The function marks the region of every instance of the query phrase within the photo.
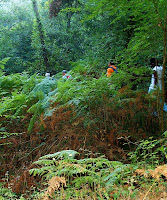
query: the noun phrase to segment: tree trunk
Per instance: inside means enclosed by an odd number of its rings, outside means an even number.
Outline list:
[[[45,48],[46,44],[45,46],[44,34],[41,21],[40,18],[37,4],[36,0],[32,0],[34,12],[35,14],[38,28],[40,40],[41,45],[42,55],[44,62],[45,68],[46,66],[46,71],[49,72],[49,65],[47,53],[46,46]]]
[[[73,13],[70,11],[68,12],[67,13],[67,30],[70,29],[71,23],[71,18]],[[72,7],[72,1],[70,0],[68,0],[67,5],[68,3],[68,7]]]
[[[71,25],[70,22],[71,24],[71,20],[72,12],[67,12],[67,29],[69,29]]]
[[[160,95],[160,101],[161,99],[160,106],[160,120],[159,120],[161,131],[164,132],[164,116],[163,111],[165,99],[165,87],[164,78],[165,74],[166,60],[166,35],[167,27],[166,29],[167,23],[167,15],[164,16],[164,24],[161,22],[163,21],[160,17],[159,11],[158,8],[159,1],[153,0],[153,4],[155,9],[155,13],[157,14],[158,18],[158,25],[162,30],[164,35],[163,42],[163,65],[162,82],[162,93]]]
[[[162,98],[161,113],[161,131],[164,132],[164,123],[163,110],[165,99],[165,87],[164,78],[165,74],[166,60],[166,47],[167,43],[166,39],[167,41],[166,35],[167,37],[166,33],[167,31],[166,27],[167,23],[167,14],[166,16],[165,23],[162,29],[163,29],[164,37],[164,42],[163,40],[164,45],[163,50],[163,68],[162,83]]]

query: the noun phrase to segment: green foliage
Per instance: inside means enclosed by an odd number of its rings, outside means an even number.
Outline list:
[[[106,78],[106,71],[98,70],[96,65],[92,65],[87,61],[82,60],[72,64],[73,68],[70,72],[73,78],[65,82],[61,79],[58,80],[57,92],[55,96],[53,96],[52,103],[58,102],[60,106],[65,106],[70,104],[75,106],[75,119],[80,117],[84,117],[84,127],[92,127],[91,133],[94,134],[94,132],[104,129],[109,133],[109,132],[117,127],[117,132],[116,130],[115,136],[122,134],[122,130],[126,129],[125,133],[132,135],[136,137],[141,130],[147,134],[151,133],[153,129],[157,131],[159,126],[157,120],[152,114],[155,104],[154,100],[147,95],[147,91],[143,91],[143,83],[145,78],[143,78],[146,72],[141,68],[136,67],[134,71],[130,67],[123,70],[119,68],[119,73],[113,74],[111,78]],[[114,118],[115,123],[111,122]],[[124,92],[121,92],[122,88]],[[150,126],[148,122],[151,122]],[[89,126],[92,124],[94,126]]]
[[[119,130],[123,127],[127,127],[131,124],[132,129],[137,131],[142,128],[146,129],[146,131],[151,132],[150,128],[159,127],[155,123],[153,127],[145,127],[145,125],[149,119],[155,116],[151,116],[152,108],[149,97],[144,94],[138,92],[139,90],[132,90],[135,86],[140,90],[140,84],[144,83],[142,77],[144,75],[142,68],[137,68],[133,71],[130,67],[125,70],[119,69],[119,73],[114,75],[110,78],[106,78],[106,70],[102,72],[103,66],[100,70],[96,64],[97,63],[81,60],[75,63],[71,62],[73,68],[70,72],[72,79],[65,81],[64,79],[60,78],[61,74],[55,76],[60,79],[56,82],[53,78],[43,78],[36,75],[30,76],[25,73],[6,76],[2,76],[0,79],[1,92],[0,94],[2,98],[0,104],[0,115],[3,116],[24,118],[29,113],[32,115],[28,130],[31,131],[35,121],[38,121],[40,115],[44,113],[46,117],[51,115],[54,110],[51,106],[58,102],[59,106],[74,105],[76,114],[75,118],[84,116],[84,126],[89,128],[91,124],[96,124],[96,130],[91,130],[94,131],[105,128],[108,132],[113,129],[115,125],[111,126],[113,116],[115,116]],[[128,90],[124,93],[119,93],[119,89],[122,88],[122,85],[128,85]],[[139,109],[136,103],[138,101],[142,104]],[[125,118],[121,121],[121,115],[123,115],[127,113]],[[120,110],[120,116],[115,115],[118,109]],[[131,103],[132,108],[131,111],[127,112],[127,111]],[[135,79],[133,74],[141,76]],[[132,115],[134,116],[132,121]]]
[[[13,74],[5,76],[4,73],[0,78],[0,97],[11,97],[13,92],[17,91],[19,94],[21,91],[25,94],[29,94],[35,86],[38,83],[42,81],[40,80],[44,78],[42,77],[40,77],[35,74],[31,76],[30,77],[27,73],[24,73],[20,74]]]
[[[93,195],[92,199],[95,195],[97,200],[102,198],[106,199],[110,199],[114,190],[114,196],[120,197],[121,193],[125,198],[131,194],[127,191],[129,190],[133,191],[134,195],[137,191],[135,187],[134,183],[139,182],[138,177],[134,176],[135,169],[139,169],[138,160],[132,164],[124,164],[120,162],[116,161],[110,161],[102,156],[95,158],[76,159],[76,156],[78,156],[78,152],[71,150],[66,150],[41,157],[38,161],[34,162],[34,164],[40,166],[40,167],[29,170],[30,174],[42,176],[44,181],[45,178],[50,180],[53,177],[65,177],[67,181],[67,185],[65,189],[60,190],[62,194],[69,198],[73,198],[76,197],[81,198],[86,198],[89,192]],[[59,191],[55,190],[54,198],[61,199]],[[144,183],[141,179],[139,184],[149,184],[149,180],[144,179]],[[147,164],[147,160],[142,160],[143,165]],[[121,187],[127,185],[127,188],[121,189]],[[117,192],[113,189],[118,187]],[[156,160],[155,156],[153,159]],[[145,142],[147,143],[147,139]]]
[[[131,1],[127,2],[126,0],[120,1],[102,1],[91,0],[89,1],[62,1],[62,9],[55,18],[48,18],[48,11],[49,7],[44,5],[47,2],[48,6],[50,1],[44,1],[39,2],[39,12],[44,33],[46,39],[45,46],[48,51],[48,55],[51,73],[57,73],[64,68],[71,70],[70,61],[74,62],[80,59],[88,59],[97,62],[99,66],[104,66],[108,59],[114,58],[119,67],[124,68],[124,64],[134,67],[137,62],[139,68],[140,67],[147,65],[150,57],[157,55],[158,58],[162,58],[163,32],[159,26],[157,26],[160,21],[164,26],[165,18],[165,1],[151,1],[145,0],[143,1],[139,0],[135,2]],[[26,70],[32,73],[37,72],[44,73],[45,69],[42,62],[39,36],[36,24],[31,22],[35,20],[34,19],[31,6],[25,6],[32,2],[30,1],[21,7],[15,4],[11,4],[9,14],[5,11],[1,10],[2,16],[1,49],[0,58],[11,57],[5,70],[9,73],[13,72]],[[12,9],[15,10],[15,14],[9,15]],[[70,27],[67,29],[67,22],[70,22]],[[8,3],[4,3],[5,6],[9,6]],[[70,18],[67,17],[70,12]],[[12,42],[9,38],[13,38]]]
[[[25,70],[27,70],[27,62],[31,60],[32,60],[33,52],[31,45],[31,37],[32,17],[31,6],[29,6],[30,1],[25,2],[23,3],[17,4],[17,2],[7,1],[9,2],[4,3],[0,10],[1,14],[1,27],[0,38],[1,36],[0,44],[1,48],[0,55],[0,59],[4,59],[5,58],[10,57],[10,59],[5,66],[4,71],[8,73],[7,74],[23,72]]]
[[[49,107],[50,103],[50,98],[55,94],[57,85],[55,80],[44,78],[46,79],[34,75],[30,77],[26,74],[18,75],[20,74],[16,74],[14,75],[6,76],[2,76],[0,79],[0,88],[2,92],[0,94],[3,97],[0,102],[0,115],[3,116],[10,118],[14,118],[19,117],[24,118],[24,116],[28,113],[32,113],[33,115],[31,119],[28,131],[32,130],[34,123],[36,119],[45,109]]]
[[[38,99],[37,103],[33,104],[28,110],[29,113],[33,113],[33,117],[31,119],[28,129],[28,131],[31,131],[33,128],[34,123],[39,116],[50,106],[50,101],[52,97],[57,91],[56,87],[57,87],[56,81],[51,79],[45,78],[44,80],[36,85],[30,94],[30,97],[36,98]]]
[[[36,165],[40,165],[42,168],[36,168],[29,170],[30,174],[33,174],[34,176],[39,175],[50,179],[55,176],[62,176],[67,178],[68,182],[67,188],[75,188],[75,191],[85,187],[83,186],[88,185],[93,193],[96,191],[98,197],[101,192],[103,197],[109,197],[109,193],[112,189],[110,188],[115,184],[119,185],[121,181],[124,181],[124,178],[128,176],[136,168],[132,165],[124,165],[123,163],[114,161],[110,161],[102,156],[95,158],[87,158],[78,160],[75,157],[78,153],[72,150],[66,150],[64,151],[58,152],[54,154],[50,154],[42,157],[37,161],[33,163]],[[103,192],[102,193],[102,188],[106,188],[106,192]],[[75,196],[75,192],[70,195]],[[55,191],[57,194],[59,193]]]
[[[11,58],[4,58],[4,59],[0,61],[0,68],[3,69],[4,69],[6,62]]]
[[[3,132],[5,131],[1,132],[0,133],[0,139],[4,139],[14,135],[19,135],[21,133],[13,133]],[[2,131],[4,129],[2,127],[0,130]],[[2,145],[4,145],[3,143]]]
[[[1,200],[10,199],[16,199],[17,196],[8,189],[4,187],[1,185],[0,186],[0,198]]]
[[[138,143],[137,146],[137,147],[134,152],[129,153],[131,161],[134,163],[138,163],[140,165],[144,165],[144,167],[148,167],[149,166],[153,167],[156,165],[160,165],[166,162],[167,156],[167,146],[166,148],[167,141],[167,137],[165,136],[164,138],[160,139],[153,139],[153,137],[151,137],[147,140],[143,140]],[[165,135],[165,131],[164,134],[162,135]]]
[[[15,199],[20,200],[25,200],[25,198],[21,197],[19,198],[16,194],[11,191],[11,188],[8,188],[4,187],[1,183],[0,185],[0,199],[3,200],[17,200]]]
[[[124,0],[100,0],[62,1],[62,9],[55,18],[48,18],[48,7],[44,3],[50,4],[47,0],[39,1],[39,12],[45,39],[45,47],[48,51],[48,59],[51,73],[59,73],[54,76],[59,79],[58,82],[37,76],[34,72],[42,74],[46,71],[42,61],[40,40],[36,23],[33,23],[35,18],[30,5],[31,1],[24,1],[20,6],[10,0],[5,2],[0,9],[1,18],[0,31],[0,112],[1,121],[0,139],[7,139],[16,133],[7,133],[8,122],[27,120],[25,125],[31,133],[35,123],[37,124],[41,115],[52,117],[54,111],[60,107],[64,108],[68,105],[72,105],[74,117],[70,118],[70,122],[77,120],[80,126],[85,132],[96,137],[99,143],[106,142],[111,137],[111,145],[115,145],[119,138],[129,136],[136,141],[142,138],[155,135],[155,139],[151,138],[139,142],[135,151],[129,155],[134,166],[108,160],[103,157],[82,159],[76,159],[77,152],[71,150],[48,155],[43,157],[35,163],[42,167],[31,171],[34,175],[38,174],[49,179],[54,176],[65,176],[68,180],[67,196],[74,198],[86,198],[97,192],[97,199],[110,199],[111,186],[124,184],[136,168],[136,164],[152,166],[163,163],[167,156],[166,149],[166,131],[164,134],[165,138],[157,140],[156,135],[159,130],[158,117],[153,115],[156,104],[155,99],[146,94],[152,71],[148,68],[149,59],[154,56],[162,61],[163,53],[163,30],[161,26],[165,26],[166,0],[155,1],[143,0],[130,1]],[[114,75],[110,78],[106,78],[107,63],[112,57],[119,69],[119,73]],[[71,70],[72,79],[65,81],[60,78],[62,69]],[[17,74],[11,73],[27,71],[34,75],[30,77],[27,73]],[[79,193],[81,188],[85,188],[88,184],[87,193]],[[115,194],[114,199],[119,198],[119,194]],[[127,87],[122,93],[123,85]],[[4,72],[11,75],[5,77]],[[92,139],[87,145],[91,146]],[[61,195],[57,190],[56,195]],[[130,191],[128,196],[130,200]]]

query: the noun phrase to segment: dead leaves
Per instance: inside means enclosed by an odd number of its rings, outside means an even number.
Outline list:
[[[135,171],[137,174],[145,176],[146,178],[150,176],[154,178],[158,181],[159,181],[160,177],[163,176],[167,179],[167,165],[163,165],[162,166],[158,166],[158,167],[154,169],[156,170],[150,170],[138,169]]]
[[[52,177],[50,181],[48,183],[49,187],[48,187],[46,192],[44,194],[42,198],[42,200],[49,200],[51,196],[52,198],[54,193],[54,192],[59,189],[63,186],[66,186],[66,181],[64,177],[60,177],[56,176],[54,177]]]

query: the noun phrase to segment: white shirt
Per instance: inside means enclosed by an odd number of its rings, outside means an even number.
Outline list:
[[[149,88],[149,92],[152,90],[154,90],[158,87],[161,91],[162,89],[162,79],[163,67],[161,66],[156,66],[153,68],[154,69],[152,70],[157,72],[157,85],[155,85],[155,79],[154,74],[152,74],[151,83]]]
[[[70,76],[72,75],[66,74],[61,78],[66,79],[68,79],[72,77]]]

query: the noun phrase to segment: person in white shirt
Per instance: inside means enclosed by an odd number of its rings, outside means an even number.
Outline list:
[[[151,92],[153,90],[158,89],[162,90],[162,75],[163,67],[161,66],[156,66],[153,68],[153,72],[154,71],[152,75],[151,82],[149,89],[148,93],[149,92]]]
[[[50,73],[46,72],[48,73],[45,73],[45,77],[50,77]]]
[[[156,58],[152,58],[150,61],[153,68],[152,70],[153,70],[151,81],[150,87],[149,88],[148,93],[152,91],[152,90],[156,90],[157,89],[162,90],[162,78],[163,68],[162,66],[158,66],[158,64],[155,59]]]
[[[158,61],[157,63],[155,58],[153,58],[149,61],[151,61],[151,66],[152,64],[153,70],[152,68],[153,71],[151,79],[151,83],[149,87],[148,93],[150,93],[150,92],[155,90],[158,89],[161,91],[162,91],[162,80],[163,68],[162,66],[158,66]],[[164,111],[167,112],[167,106],[165,102],[164,105]]]

